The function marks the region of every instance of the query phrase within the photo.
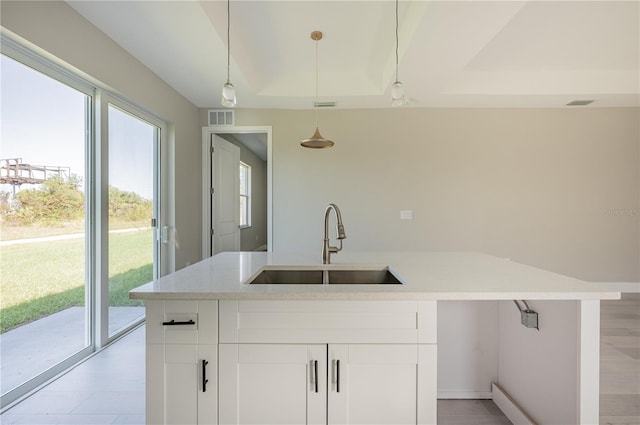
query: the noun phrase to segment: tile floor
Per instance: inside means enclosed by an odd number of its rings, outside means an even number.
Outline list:
[[[438,400],[438,425],[511,425],[511,423],[491,400]]]
[[[2,414],[0,420],[1,424],[144,424],[144,348],[145,328],[140,327],[122,339],[78,366],[62,377]],[[624,294],[622,301],[602,301],[601,348],[601,425],[640,425],[640,294]],[[511,423],[490,400],[438,400],[438,423],[450,425],[502,425]]]
[[[142,326],[79,365],[58,379],[4,413],[0,417],[0,424],[35,424],[42,425],[65,424],[144,424],[145,412],[144,413],[145,328]]]
[[[39,374],[61,361],[76,353],[86,346],[85,313],[85,307],[71,307],[4,333],[0,334],[0,355],[2,359],[0,363],[0,390],[5,393],[19,385],[27,379]],[[144,307],[109,307],[109,335],[113,334],[144,317]]]

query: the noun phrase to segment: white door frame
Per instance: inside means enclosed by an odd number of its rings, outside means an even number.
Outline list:
[[[210,192],[210,182],[211,156],[209,151],[210,145],[210,134],[239,134],[266,133],[267,137],[267,251],[271,252],[273,247],[272,208],[272,172],[273,168],[272,145],[272,126],[204,126],[202,129],[202,167],[201,171],[202,185],[202,223],[201,227],[202,231],[202,260],[209,257],[209,248],[211,245],[210,222],[212,212],[209,200]]]

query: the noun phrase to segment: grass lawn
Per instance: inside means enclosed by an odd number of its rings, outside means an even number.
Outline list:
[[[55,226],[34,224],[29,226],[14,226],[2,221],[0,228],[0,241],[18,240],[21,239],[72,234],[81,234],[85,232],[85,220],[76,220],[78,221],[65,222]],[[143,228],[151,226],[149,219],[134,221],[121,221],[114,218],[110,218],[109,225],[109,230],[136,228]]]
[[[26,244],[20,244],[0,247],[0,333],[72,306],[85,306],[85,246],[84,238]],[[153,279],[152,229],[147,229],[128,233],[110,234],[109,257],[109,290],[110,306],[142,305],[141,301],[127,299],[129,290]]]

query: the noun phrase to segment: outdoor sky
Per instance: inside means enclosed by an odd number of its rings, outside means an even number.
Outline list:
[[[0,60],[0,159],[22,158],[24,164],[68,167],[85,182],[85,94],[31,69],[1,54]],[[109,117],[110,185],[125,191],[134,192],[147,199],[152,198],[152,153],[153,131],[152,126],[117,109],[110,108]],[[12,191],[11,185],[0,185],[0,191]],[[33,188],[33,185],[22,185],[22,189]]]

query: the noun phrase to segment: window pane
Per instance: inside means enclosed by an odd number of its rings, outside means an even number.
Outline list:
[[[129,300],[128,291],[154,279],[154,229],[151,225],[151,221],[154,216],[154,156],[157,128],[138,118],[110,105],[109,110],[109,283],[109,336],[144,316],[144,308],[141,300]]]
[[[89,96],[2,55],[1,106],[2,142],[0,156],[0,262],[1,367],[0,386],[2,395],[33,378],[72,355],[89,346],[88,315],[85,309],[88,279],[86,275],[85,225],[86,219],[85,194],[85,152]]]
[[[240,169],[240,226],[250,226],[251,224],[250,217],[251,209],[250,205],[251,201],[250,195],[251,191],[251,167],[243,162],[240,162],[239,171]]]
[[[248,177],[247,179],[248,170],[248,166],[243,163],[240,163],[240,195],[247,195],[248,193],[247,187],[248,183]]]
[[[247,214],[247,199],[245,196],[241,196],[240,199],[240,226],[244,226],[248,225]]]

